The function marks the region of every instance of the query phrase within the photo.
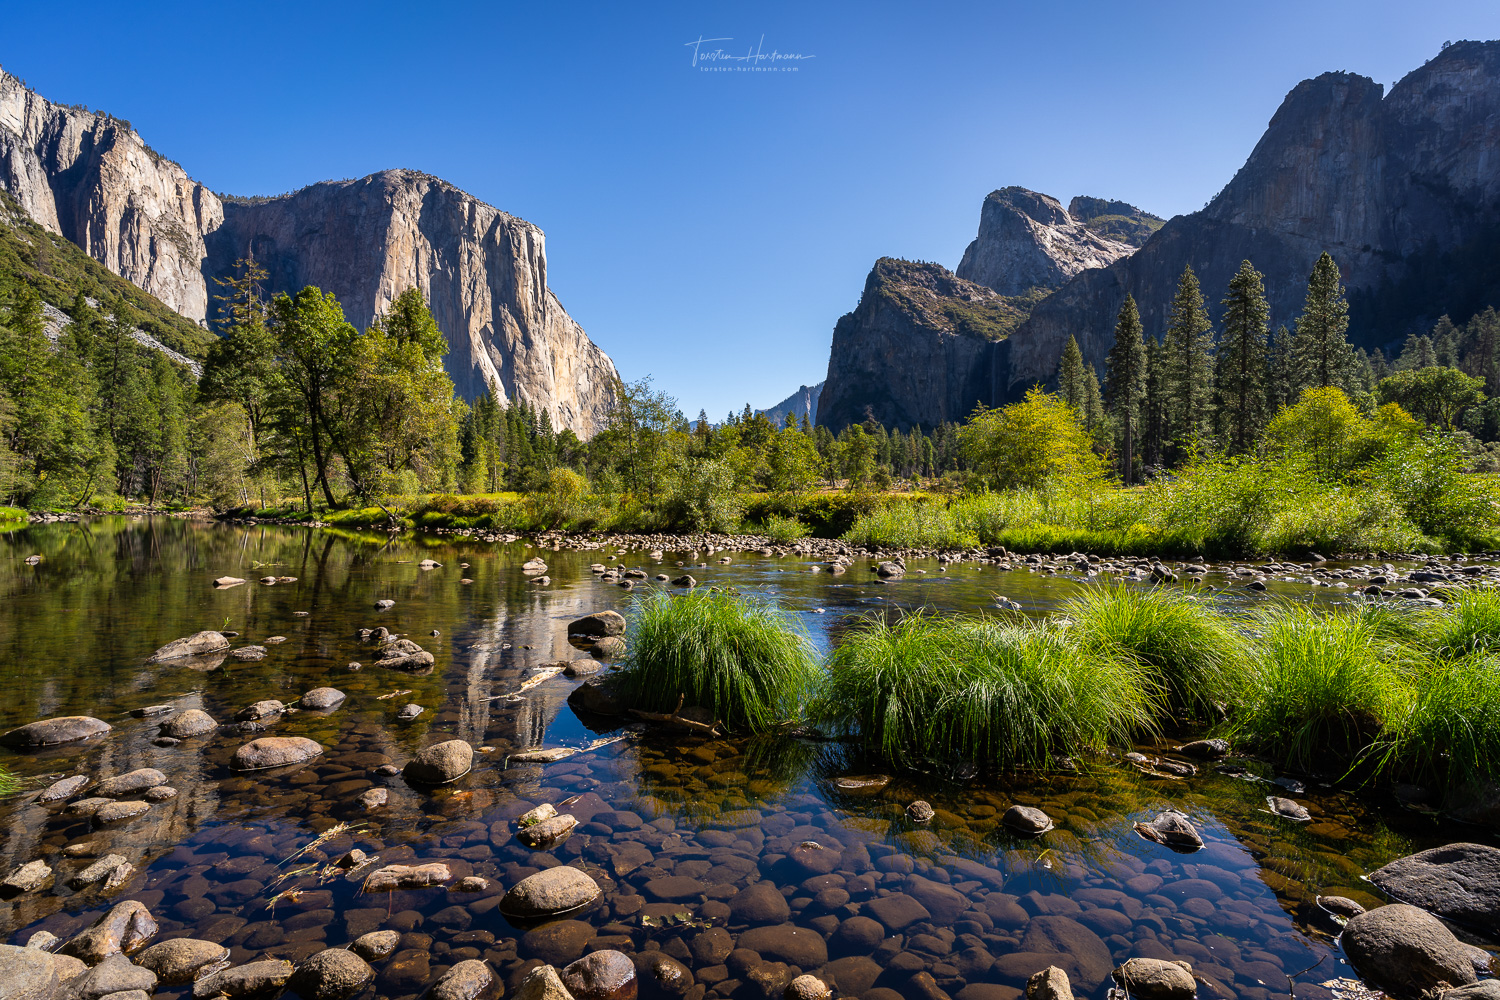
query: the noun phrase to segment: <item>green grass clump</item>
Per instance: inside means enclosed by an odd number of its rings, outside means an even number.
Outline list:
[[[1384,775],[1456,789],[1473,780],[1493,780],[1500,776],[1500,663],[1491,657],[1478,655],[1428,664],[1414,677],[1415,697],[1408,712],[1390,725],[1380,748],[1379,767]]]
[[[1500,589],[1488,588],[1458,591],[1444,607],[1423,616],[1420,634],[1414,641],[1434,657],[1454,659],[1477,653],[1500,652]]]
[[[895,764],[910,765],[925,759],[960,758],[998,770],[1049,767],[1054,754],[1100,751],[1152,725],[1147,683],[1134,661],[1093,661],[1067,640],[1063,631],[1047,626],[974,617],[913,615],[893,624],[874,619],[846,636],[830,659],[828,679],[810,711],[813,720],[858,737]]]
[[[750,524],[746,529],[749,533],[766,536],[772,544],[783,545],[793,543],[808,536],[810,531],[807,525],[797,518],[770,513],[760,525]]]
[[[1360,760],[1390,723],[1403,718],[1412,704],[1412,690],[1399,663],[1403,650],[1384,633],[1375,617],[1286,605],[1259,616],[1253,653],[1260,663],[1255,690],[1230,725],[1234,738],[1278,759],[1302,767],[1328,763],[1329,755],[1350,765]]]
[[[842,537],[853,544],[871,547],[934,549],[955,549],[972,548],[980,543],[976,535],[959,527],[952,512],[946,507],[936,503],[883,506],[860,517]]]
[[[630,614],[625,670],[618,676],[622,692],[635,706],[650,711],[673,711],[682,697],[687,706],[702,706],[735,731],[760,732],[793,718],[818,676],[818,657],[804,630],[773,602],[702,589],[678,596],[659,591],[637,601]]]
[[[1212,718],[1220,706],[1234,705],[1252,688],[1251,665],[1244,634],[1232,618],[1215,610],[1203,599],[1183,590],[1162,588],[1135,590],[1118,585],[1093,588],[1067,603],[1061,613],[1071,621],[1066,636],[1086,654],[1102,660],[1128,660],[1139,664],[1162,695],[1162,708],[1170,714]]]
[[[0,506],[0,522],[20,521],[24,522],[28,520],[28,512],[20,508],[4,506]]]

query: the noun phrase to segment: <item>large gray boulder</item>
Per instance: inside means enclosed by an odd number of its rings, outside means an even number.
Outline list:
[[[86,716],[65,716],[34,722],[7,732],[0,738],[0,744],[16,749],[25,749],[62,744],[90,738],[109,732],[112,727],[101,720]]]
[[[148,994],[154,990],[159,978],[150,970],[135,964],[123,954],[114,954],[69,983],[67,989],[69,1000],[95,1000],[115,994],[138,990]]]
[[[195,708],[188,709],[159,725],[162,735],[179,739],[183,739],[201,735],[212,731],[218,727],[218,723],[204,711]]]
[[[58,950],[60,954],[71,955],[91,965],[99,963],[111,955],[121,953],[129,954],[140,949],[143,944],[158,932],[158,925],[146,907],[137,900],[125,900],[116,905],[94,922],[91,926],[63,944]]]
[[[1371,882],[1393,898],[1450,919],[1474,926],[1493,935],[1500,935],[1500,849],[1474,843],[1457,843],[1424,851],[1393,861],[1369,875]]]
[[[598,884],[583,871],[569,866],[560,866],[531,875],[515,885],[501,900],[500,909],[506,915],[524,919],[535,919],[577,910],[597,899],[601,892]]]
[[[304,737],[261,737],[240,747],[232,757],[231,768],[241,771],[263,769],[304,762],[322,753],[324,749],[317,743]]]
[[[1416,907],[1403,904],[1391,904],[1357,915],[1348,921],[1341,939],[1352,967],[1367,984],[1401,1000],[1422,1000],[1445,989],[1473,984],[1477,979],[1469,952],[1437,917]]]
[[[233,998],[245,997],[276,996],[284,988],[293,972],[293,964],[284,960],[263,960],[225,969],[196,980],[193,985],[193,997],[197,1000],[204,1000],[221,995]]]
[[[580,635],[592,637],[619,636],[626,632],[626,619],[618,612],[606,610],[572,621],[568,629],[569,635]]]
[[[0,983],[4,984],[6,1000],[55,1000],[61,984],[58,970],[52,955],[40,950],[0,944]]]
[[[201,974],[210,973],[227,964],[230,954],[229,948],[219,943],[191,938],[173,938],[153,945],[141,951],[135,958],[136,963],[154,973],[161,982],[172,985],[190,982]]]
[[[142,768],[123,774],[104,779],[94,789],[93,794],[104,797],[116,798],[139,794],[151,788],[166,784],[168,778],[160,771],[153,768]]]
[[[473,755],[472,745],[463,740],[449,740],[423,749],[403,767],[403,775],[410,782],[432,785],[443,784],[456,780],[469,772],[472,767]]]
[[[383,645],[376,661],[377,666],[413,673],[427,672],[434,666],[435,657],[410,639],[398,639]]]
[[[229,640],[217,631],[202,631],[191,636],[174,640],[155,651],[148,659],[149,664],[187,657],[204,655],[228,649]]]

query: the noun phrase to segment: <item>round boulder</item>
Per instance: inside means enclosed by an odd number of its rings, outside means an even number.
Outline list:
[[[455,780],[470,772],[473,760],[473,747],[464,740],[449,740],[423,749],[404,766],[403,775],[409,781],[427,785],[444,784]]]
[[[305,1000],[344,1000],[358,992],[373,978],[374,972],[367,962],[352,951],[340,948],[330,948],[312,955],[299,966],[290,978],[288,986]]]
[[[321,754],[324,750],[318,743],[303,737],[262,737],[243,745],[235,752],[231,764],[232,768],[240,771],[257,770],[304,762]]]
[[[144,949],[135,958],[136,963],[154,972],[160,981],[169,985],[188,983],[202,974],[214,971],[229,959],[230,949],[221,944],[192,938],[173,938]]]
[[[1352,917],[1346,924],[1342,938],[1343,947],[1354,969],[1367,984],[1404,1000],[1435,995],[1442,989],[1473,984],[1477,979],[1468,950],[1437,917],[1416,907],[1403,904],[1390,904]]]
[[[345,693],[331,687],[319,687],[306,692],[300,699],[301,708],[312,710],[329,710],[335,708],[346,699]]]
[[[510,889],[499,904],[503,914],[521,919],[545,917],[582,909],[600,896],[600,889],[596,882],[584,872],[569,866],[559,866],[529,876]]]
[[[164,722],[160,726],[161,733],[165,736],[182,739],[205,734],[217,728],[219,724],[204,711],[194,708],[185,711]]]
[[[632,960],[621,952],[614,950],[599,950],[581,958],[562,970],[561,978],[564,985],[575,1000],[634,1000],[638,991],[636,968]]]
[[[101,720],[86,716],[65,716],[34,722],[7,732],[0,739],[0,744],[16,749],[25,749],[62,744],[90,738],[109,732],[112,727]]]
[[[1113,978],[1130,996],[1144,1000],[1193,1000],[1196,990],[1196,983],[1188,963],[1137,957],[1130,959],[1114,970]]]
[[[573,621],[568,628],[569,634],[593,637],[618,636],[626,632],[626,621],[622,615],[614,611],[602,611]]]

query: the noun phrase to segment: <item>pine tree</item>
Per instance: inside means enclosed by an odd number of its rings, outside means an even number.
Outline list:
[[[1165,378],[1165,365],[1163,348],[1154,336],[1145,337],[1145,384],[1141,408],[1143,459],[1147,466],[1160,466],[1162,462],[1166,423]]]
[[[1311,271],[1303,313],[1297,320],[1292,352],[1298,395],[1303,388],[1337,387],[1351,393],[1357,386],[1357,359],[1345,336],[1348,324],[1348,307],[1337,266],[1329,254],[1324,251]]]
[[[1416,370],[1437,365],[1438,361],[1436,349],[1431,337],[1413,333],[1404,343],[1401,353],[1393,365],[1396,371]]]
[[[1215,380],[1220,428],[1225,447],[1232,453],[1244,454],[1253,451],[1266,421],[1267,384],[1266,359],[1269,309],[1265,296],[1262,277],[1246,259],[1229,283],[1228,295],[1221,301],[1225,308],[1223,337],[1217,354]]]
[[[1164,402],[1168,409],[1169,433],[1176,449],[1182,453],[1196,450],[1206,444],[1211,435],[1213,354],[1213,334],[1199,285],[1191,266],[1186,266],[1181,276],[1170,309],[1168,324],[1162,349]]]
[[[1123,442],[1123,475],[1126,485],[1133,483],[1135,437],[1140,418],[1141,405],[1146,392],[1147,353],[1136,303],[1128,294],[1117,318],[1114,344],[1106,360],[1106,394],[1110,409],[1120,429]]]
[[[1293,347],[1294,336],[1285,325],[1280,325],[1271,342],[1267,367],[1268,375],[1267,412],[1273,415],[1283,407],[1294,403],[1298,389],[1298,379]]]
[[[1084,376],[1085,363],[1075,336],[1070,336],[1062,352],[1059,367],[1059,393],[1062,399],[1082,417],[1086,406]]]
[[[1500,316],[1492,306],[1480,313],[1472,317],[1466,327],[1464,340],[1469,345],[1463,366],[1466,373],[1484,378],[1486,392],[1500,395]]]
[[[1440,366],[1460,368],[1460,353],[1462,332],[1446,314],[1439,318],[1430,336],[1434,346],[1437,362]]]

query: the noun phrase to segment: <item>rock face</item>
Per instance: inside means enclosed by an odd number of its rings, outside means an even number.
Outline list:
[[[546,239],[539,228],[491,207],[436,177],[408,170],[388,170],[358,180],[319,183],[270,201],[224,203],[222,224],[209,235],[203,273],[216,278],[231,274],[236,261],[251,254],[269,271],[270,292],[294,292],[311,283],[336,294],[353,324],[365,327],[407,287],[422,290],[451,348],[444,362],[460,394],[473,399],[493,384],[549,413],[554,425],[588,437],[603,425],[613,393],[614,365],[567,313],[547,285]]]
[[[783,426],[788,413],[799,422],[805,415],[811,423],[816,424],[818,417],[818,401],[826,382],[820,382],[812,386],[804,385],[785,399],[769,408],[757,411],[777,427]]]
[[[889,427],[931,426],[966,418],[977,402],[993,400],[1006,385],[1005,344],[994,342],[1022,318],[1020,310],[992,289],[958,277],[939,265],[881,258],[872,269],[857,307],[835,325],[827,378],[817,406],[818,423],[837,431],[870,415]]]
[[[1019,187],[1008,187],[992,192],[983,202],[978,234],[965,251],[956,276],[988,287],[1004,295],[1019,295],[1034,289],[1054,289],[1083,270],[1105,267],[1132,254],[1136,247],[1102,236],[1092,230],[1081,220],[1073,218],[1055,198]]]
[[[437,178],[407,170],[389,170],[355,181],[324,182],[275,199],[222,199],[156,152],[125,122],[108,115],[54,104],[0,72],[0,183],[39,224],[75,243],[95,259],[193,321],[209,318],[211,281],[232,272],[235,262],[251,253],[269,271],[269,292],[296,291],[311,283],[337,295],[351,323],[364,328],[408,287],[420,288],[451,345],[445,363],[460,393],[472,399],[493,384],[549,413],[554,426],[588,437],[601,426],[613,397],[615,366],[571,318],[548,287],[544,234],[537,227],[493,208]]]

